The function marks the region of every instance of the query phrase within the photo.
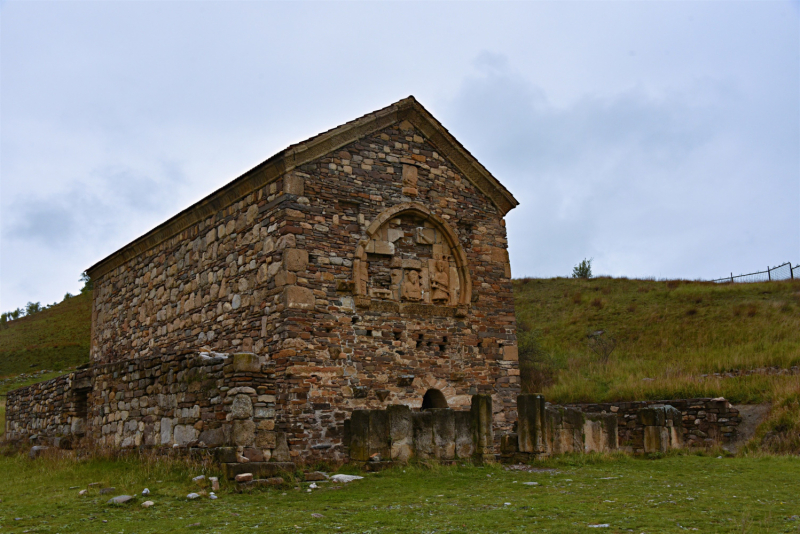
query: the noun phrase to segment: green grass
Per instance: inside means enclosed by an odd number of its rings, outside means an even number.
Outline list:
[[[515,299],[522,353],[521,364],[525,386],[530,390],[543,393],[552,402],[612,401],[724,396],[734,402],[745,403],[779,401],[792,392],[800,390],[800,376],[754,376],[727,378],[712,375],[736,369],[755,369],[769,367],[789,368],[800,364],[800,281],[726,285],[698,282],[599,278],[590,280],[562,279],[523,279],[514,281]],[[617,346],[606,363],[587,347],[587,332],[602,330],[616,338]]]
[[[7,327],[0,329],[0,377],[26,373],[36,369],[61,370],[88,362],[89,358],[91,320],[91,293],[76,295],[53,307],[24,318],[9,322]]]
[[[190,478],[204,471],[199,467],[191,468],[179,462],[130,459],[113,462],[99,459],[80,461],[42,458],[32,461],[23,456],[0,457],[0,468],[7,474],[0,488],[0,524],[3,532],[117,532],[134,533],[205,532],[468,532],[543,532],[566,533],[585,531],[589,525],[608,523],[606,532],[669,533],[690,530],[727,533],[800,532],[800,521],[790,519],[800,514],[800,493],[796,492],[800,468],[799,458],[767,456],[719,459],[713,456],[670,456],[656,460],[588,455],[549,461],[536,466],[556,471],[530,473],[505,470],[501,467],[405,467],[370,475],[336,489],[332,483],[318,483],[321,488],[307,493],[308,484],[239,494],[226,482],[215,502],[205,497],[190,502],[185,495],[199,489]],[[147,486],[156,505],[143,510],[140,495],[135,502],[120,506],[106,504],[110,497],[93,490],[83,498],[77,492],[93,481],[116,487],[118,494],[138,495]],[[537,487],[522,483],[537,482]]]

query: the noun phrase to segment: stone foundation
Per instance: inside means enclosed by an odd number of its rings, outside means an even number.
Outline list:
[[[651,426],[641,419],[640,413],[643,409],[660,406],[672,406],[678,413],[669,416],[670,426],[675,427],[669,439],[675,446],[688,447],[707,447],[717,445],[726,445],[735,441],[738,436],[738,427],[742,420],[737,409],[724,398],[696,398],[694,399],[678,399],[654,401],[639,401],[614,403],[576,404],[570,406],[585,412],[612,414],[616,416],[619,429],[620,449],[633,453],[650,452],[647,447],[645,434],[647,426]]]

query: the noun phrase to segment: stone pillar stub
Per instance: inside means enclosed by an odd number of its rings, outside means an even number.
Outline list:
[[[546,442],[544,434],[545,430],[545,398],[540,395],[524,394],[517,397],[518,422],[518,451],[528,453],[542,453],[546,452]]]
[[[475,450],[472,438],[471,427],[471,412],[463,411],[454,411],[455,433],[455,441],[456,457],[463,459],[467,459],[471,458]]]
[[[369,455],[378,454],[382,460],[390,458],[390,452],[389,443],[390,433],[389,414],[384,410],[371,410],[369,413]]]
[[[389,417],[390,449],[390,459],[404,462],[408,461],[414,453],[413,446],[413,425],[410,407],[403,405],[391,405],[386,408]]]
[[[360,461],[369,461],[369,411],[365,410],[354,410],[351,416],[349,426],[349,444],[350,456],[353,460]]]
[[[478,394],[472,396],[471,412],[473,441],[475,445],[475,455],[482,459],[491,459],[488,457],[494,453],[494,444],[492,412],[492,400],[491,395]]]
[[[433,417],[430,411],[416,412],[412,414],[413,432],[416,454],[418,458],[423,459],[433,458],[435,454],[433,431]]]
[[[455,458],[455,444],[456,434],[454,410],[447,408],[442,409],[430,409],[433,420],[433,433],[435,449],[435,458],[445,460],[451,460]]]

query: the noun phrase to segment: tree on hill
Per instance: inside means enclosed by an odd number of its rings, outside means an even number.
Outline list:
[[[25,313],[26,317],[31,315],[39,312],[43,309],[40,302],[28,302],[26,306]]]
[[[93,290],[93,281],[86,271],[84,271],[81,276],[80,281],[84,283],[84,285],[81,289],[81,294],[87,293]]]
[[[7,327],[9,322],[20,318],[25,316],[25,311],[20,308],[18,308],[10,312],[7,312],[0,314],[0,328]]]
[[[588,279],[592,278],[592,274],[591,265],[593,259],[585,259],[574,267],[572,274],[572,278],[577,278]]]

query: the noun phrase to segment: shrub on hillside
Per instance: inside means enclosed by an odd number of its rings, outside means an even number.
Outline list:
[[[589,279],[592,278],[592,271],[591,267],[592,259],[585,259],[578,264],[573,268],[572,277],[575,278]]]

